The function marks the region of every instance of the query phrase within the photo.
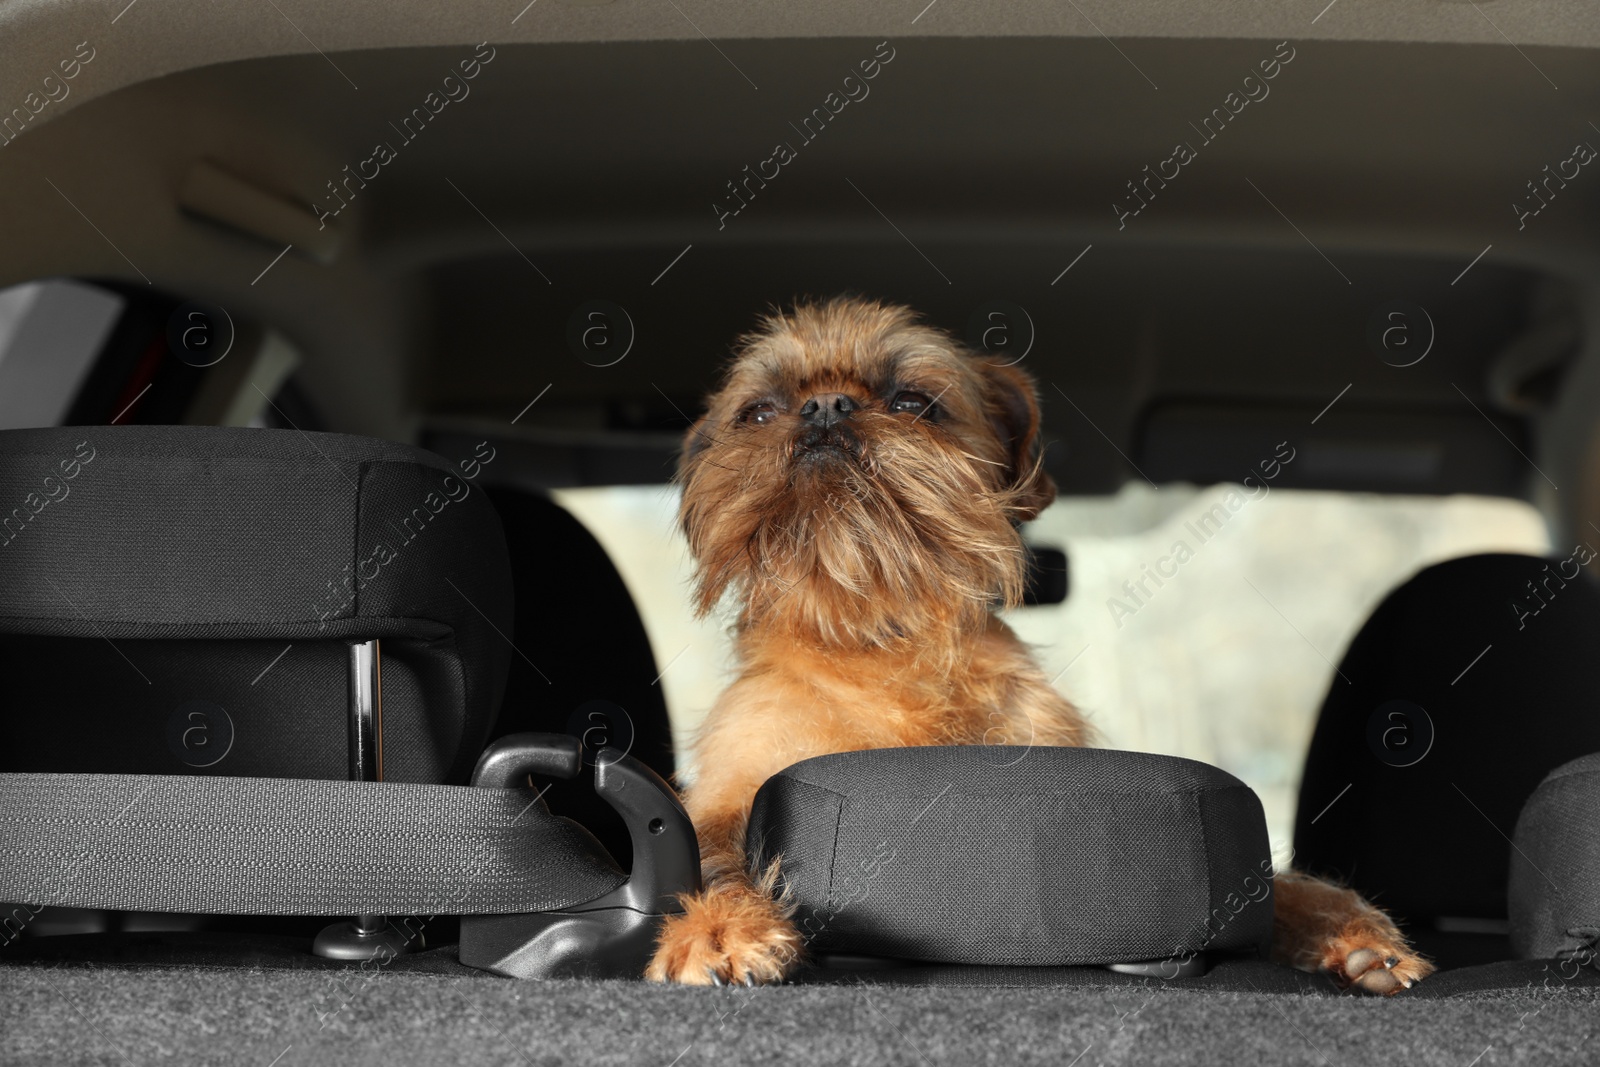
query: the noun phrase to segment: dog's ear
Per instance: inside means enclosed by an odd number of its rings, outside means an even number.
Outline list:
[[[1014,517],[1017,522],[1031,521],[1056,498],[1056,486],[1044,469],[1041,452],[1039,409],[1032,377],[1014,366],[984,361],[982,367],[991,425],[1008,454],[1008,479],[1016,494]]]

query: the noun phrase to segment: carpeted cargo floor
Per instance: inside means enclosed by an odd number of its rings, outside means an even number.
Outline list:
[[[372,972],[314,961],[266,940],[232,964],[219,964],[205,940],[143,939],[128,941],[115,963],[86,963],[66,940],[0,958],[0,1063],[150,1064],[154,1063],[301,1064],[698,1064],[711,1063],[970,1064],[1241,1063],[1331,1065],[1386,1061],[1446,1067],[1516,1063],[1595,1063],[1600,1045],[1600,974],[1538,963],[1505,963],[1441,973],[1409,993],[1383,1000],[1340,993],[1324,981],[1259,962],[1224,963],[1204,978],[1163,982],[1086,969],[915,968],[906,970],[814,973],[798,984],[767,988],[691,989],[622,981],[517,982],[466,970],[441,948]]]

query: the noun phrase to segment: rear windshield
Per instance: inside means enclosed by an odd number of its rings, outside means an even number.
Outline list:
[[[1070,589],[1065,603],[1016,609],[1006,618],[1033,647],[1058,688],[1089,716],[1106,746],[1190,757],[1224,768],[1254,787],[1263,802],[1275,852],[1290,844],[1301,764],[1327,687],[1348,644],[1385,594],[1424,566],[1481,551],[1543,553],[1551,549],[1545,523],[1531,505],[1510,499],[1467,496],[1428,497],[1280,490],[1253,493],[1242,486],[1166,487],[1131,484],[1114,496],[1060,499],[1023,532],[1036,545],[1063,548],[1069,556]],[[688,615],[689,557],[674,524],[677,493],[668,486],[567,489],[555,494],[604,544],[631,589],[650,635],[679,751],[731,677],[726,613],[698,622]]]

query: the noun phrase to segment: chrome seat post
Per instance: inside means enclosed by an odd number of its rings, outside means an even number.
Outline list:
[[[383,781],[382,706],[382,661],[380,640],[373,639],[349,643],[347,730],[348,775],[351,781]],[[352,919],[332,924],[320,931],[313,944],[313,954],[332,959],[367,960],[386,954],[392,956],[407,950],[409,939],[401,930],[390,925],[385,916],[363,913]]]

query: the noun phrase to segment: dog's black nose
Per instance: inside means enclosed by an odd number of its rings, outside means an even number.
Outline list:
[[[829,393],[816,395],[804,403],[799,413],[800,417],[809,424],[821,427],[831,426],[847,418],[859,405],[850,397],[841,393]]]

